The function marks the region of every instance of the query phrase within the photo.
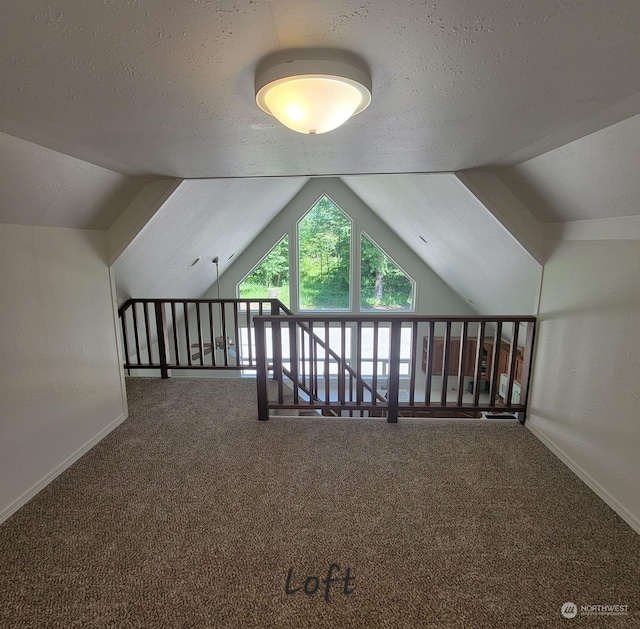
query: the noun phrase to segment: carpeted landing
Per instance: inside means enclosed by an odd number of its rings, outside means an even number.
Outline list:
[[[361,628],[640,627],[640,538],[520,424],[406,420],[391,426],[381,419],[275,418],[262,424],[256,420],[255,382],[242,380],[160,380],[130,379],[128,383],[130,418],[10,519],[0,529],[0,627],[61,627]],[[588,615],[580,606],[627,605],[628,615]],[[560,608],[568,601],[577,604],[577,617],[564,619]]]

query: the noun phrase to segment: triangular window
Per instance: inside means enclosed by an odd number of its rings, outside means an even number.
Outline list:
[[[323,195],[297,223],[288,236],[284,235],[238,285],[238,296],[243,299],[277,298],[288,308],[297,301],[300,312],[344,311],[414,311],[416,282],[369,236],[355,225],[350,217],[327,196]],[[360,282],[352,282],[352,256],[359,256]],[[290,259],[290,238],[292,243],[295,259]],[[354,274],[356,281],[358,271],[354,270]],[[290,280],[296,283],[290,287]]]
[[[238,286],[240,299],[278,298],[285,306],[290,307],[289,274],[289,238],[286,234],[253,269]]]
[[[360,244],[361,255],[360,309],[364,311],[378,310],[408,311],[413,310],[414,292],[414,281],[368,236],[362,231]]]

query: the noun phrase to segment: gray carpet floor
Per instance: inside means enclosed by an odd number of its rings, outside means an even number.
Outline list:
[[[64,627],[361,628],[640,627],[640,538],[522,426],[516,423],[402,420],[393,426],[380,419],[280,418],[257,422],[254,381],[129,379],[130,418],[0,527],[0,627]],[[569,601],[578,605],[627,604],[627,616],[586,615],[564,620],[560,606]]]

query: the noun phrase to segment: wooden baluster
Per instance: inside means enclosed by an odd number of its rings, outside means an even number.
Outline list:
[[[221,329],[222,345],[224,361],[224,365],[225,367],[229,366],[228,344],[227,339],[227,333],[226,310],[226,302],[222,301],[220,302],[221,324]]]
[[[173,337],[174,351],[175,361],[175,365],[180,367],[180,358],[178,336],[178,331],[176,311],[176,306],[175,301],[171,301],[171,306],[172,327]]]
[[[146,340],[147,344],[148,364],[153,365],[154,364],[152,354],[152,346],[150,326],[149,313],[148,309],[149,305],[149,302],[143,302],[143,308],[145,327]]]
[[[391,322],[390,343],[390,359],[388,389],[388,412],[387,421],[390,423],[397,423],[399,411],[399,387],[400,365],[401,327],[401,320],[395,320]]]
[[[525,410],[525,413],[528,404],[528,400],[530,384],[530,377],[535,337],[536,322],[528,322],[526,332],[521,380],[521,393],[520,402]],[[522,424],[524,423],[525,417],[524,411],[519,418]]]
[[[289,321],[287,324],[289,336],[289,346],[290,368],[293,384],[293,399],[295,405],[299,404],[299,379],[297,343],[297,327],[293,322]]]
[[[441,406],[447,406],[447,398],[448,380],[450,360],[450,354],[451,332],[452,325],[451,321],[447,321],[446,326],[443,349],[442,370],[441,404]]]
[[[313,395],[315,378],[316,364],[315,347],[312,333],[313,325],[310,321],[307,325],[308,331],[308,351],[309,373],[309,390]],[[309,405],[313,402],[310,398]]]
[[[418,322],[413,320],[411,330],[411,359],[410,372],[409,395],[409,405],[413,408],[415,404],[415,391],[417,371],[418,351]]]
[[[247,301],[245,304],[246,314],[246,326],[248,349],[248,365],[252,366],[254,365],[253,356],[253,348],[252,329],[251,302]],[[260,303],[260,310],[262,310],[262,303]],[[238,347],[238,356],[240,356],[240,352]]]
[[[496,324],[496,328],[494,336],[494,344],[493,351],[489,393],[490,399],[490,407],[496,407],[496,399],[498,390],[499,370],[499,366],[502,332],[502,322],[498,321]]]
[[[362,321],[358,320],[356,326],[356,404],[361,405],[363,401],[362,370]]]
[[[431,402],[432,377],[433,373],[433,360],[435,341],[435,322],[430,320],[429,325],[426,365],[425,384],[425,401],[424,399],[425,406],[430,406]]]
[[[257,389],[258,413],[258,419],[264,421],[269,420],[267,380],[268,374],[266,345],[265,320],[259,320],[255,322],[256,344],[256,367],[257,371],[256,375]]]
[[[345,391],[347,371],[346,370],[346,323],[343,319],[340,323],[340,348],[341,362],[338,371],[338,398],[341,404],[345,405]]]
[[[301,381],[304,386],[308,388],[307,376],[306,357],[305,331],[298,322],[297,326],[296,326],[300,333],[300,340],[301,374]]]
[[[161,378],[165,379],[169,378],[168,365],[168,338],[166,318],[163,302],[156,301],[155,304],[155,319],[158,342],[159,360],[160,364]]]
[[[372,368],[372,383],[371,402],[375,407],[377,404],[377,371],[378,353],[379,331],[379,323],[374,320],[373,327],[373,337]]]
[[[233,340],[236,354],[235,361],[236,366],[241,364],[241,347],[240,342],[239,321],[238,304],[235,300],[233,303],[233,310],[234,334],[235,338]]]
[[[515,365],[517,356],[518,344],[519,324],[516,320],[513,324],[512,338],[509,356],[509,367],[507,391],[506,403],[509,407],[513,406],[512,396],[513,398],[513,385],[515,377]]]
[[[128,342],[128,335],[127,330],[128,326],[127,319],[127,312],[126,310],[120,313],[121,328],[122,330],[123,346],[125,357],[125,365],[130,365],[130,360]]]
[[[209,329],[212,366],[217,366],[216,360],[215,337],[216,335],[214,322],[213,303],[210,301],[208,305]]]
[[[200,308],[200,304],[196,302],[195,304],[196,312],[196,317],[198,337],[198,345],[200,356],[200,365],[204,367],[204,348],[202,332],[201,317]]]
[[[465,369],[468,351],[468,328],[469,322],[467,321],[463,321],[460,340],[460,346],[458,368],[458,379],[457,388],[458,392],[457,399],[457,405],[462,408],[463,402],[465,376]]]
[[[283,380],[282,349],[281,326],[281,321],[272,321],[273,353],[273,359],[274,377],[277,381],[278,385],[278,404],[283,404],[284,402]]]
[[[324,327],[325,332],[324,337],[325,346],[324,351],[324,363],[325,385],[325,403],[328,404],[330,403],[330,357],[329,353],[330,339],[329,333],[330,329],[330,323],[325,320]]]
[[[475,369],[474,380],[474,389],[473,406],[479,406],[479,399],[482,380],[483,356],[485,332],[485,321],[480,321],[478,328],[478,333],[477,337]]]

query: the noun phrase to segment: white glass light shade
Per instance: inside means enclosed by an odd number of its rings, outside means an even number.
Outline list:
[[[371,88],[369,75],[360,68],[341,61],[312,59],[304,61],[289,61],[268,66],[256,75],[256,102],[263,111],[274,116],[285,126],[295,131],[306,134],[320,134],[333,130],[345,123],[349,118],[365,109],[371,101]]]

